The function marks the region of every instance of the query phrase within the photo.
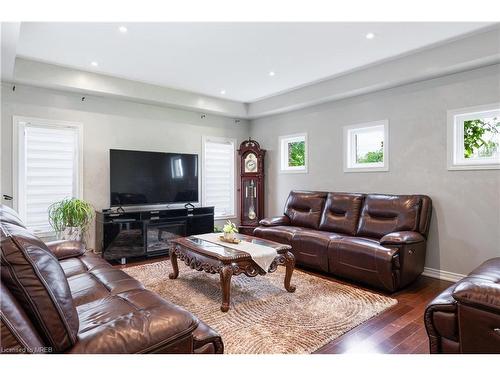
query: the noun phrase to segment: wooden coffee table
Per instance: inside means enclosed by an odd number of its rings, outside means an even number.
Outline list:
[[[169,279],[174,279],[178,277],[179,272],[177,260],[178,258],[191,268],[200,271],[204,271],[212,274],[219,273],[222,292],[222,299],[221,310],[226,313],[229,309],[230,303],[230,296],[231,276],[243,274],[249,277],[254,277],[258,275],[264,275],[267,273],[256,264],[248,253],[224,246],[223,244],[217,244],[191,236],[189,237],[173,239],[173,250],[170,251],[170,256],[173,272],[169,274]],[[295,265],[295,259],[293,255],[290,251],[291,246],[246,235],[238,234],[237,237],[243,241],[249,241],[260,245],[273,247],[277,250],[277,255],[267,272],[275,272],[279,264],[286,267],[286,271],[284,281],[284,286],[287,291],[293,293],[296,288],[290,284],[292,275]]]

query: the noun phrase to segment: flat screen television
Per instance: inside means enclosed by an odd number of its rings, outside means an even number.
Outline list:
[[[198,168],[198,154],[167,153],[110,149],[110,198],[111,206],[120,206],[199,202]]]

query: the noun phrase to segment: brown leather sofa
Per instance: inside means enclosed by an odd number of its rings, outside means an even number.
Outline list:
[[[427,237],[431,215],[431,199],[424,195],[391,195],[348,193],[291,191],[285,206],[284,215],[261,220],[260,225],[254,231],[255,236],[291,245],[297,264],[353,280],[391,292],[398,290],[415,280],[423,271],[425,259]]]
[[[81,243],[73,241],[58,241],[45,244],[25,227],[13,210],[5,206],[0,206],[1,254],[0,352],[5,353],[223,353],[223,344],[219,335],[190,313],[144,288],[139,282],[122,271],[111,267],[108,263],[96,255],[86,252]]]
[[[474,270],[466,277],[449,287],[430,302],[425,311],[425,324],[429,339],[431,353],[443,353],[447,354],[458,353],[500,353],[500,257],[488,260]]]

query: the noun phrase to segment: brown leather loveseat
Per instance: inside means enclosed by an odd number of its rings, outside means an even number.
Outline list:
[[[144,288],[139,282],[122,271],[111,267],[106,261],[91,253],[87,253],[79,241],[58,241],[45,244],[25,227],[19,219],[15,211],[5,206],[0,206],[1,270],[0,353],[223,353],[223,346],[220,336],[190,313]]]
[[[423,272],[426,249],[426,242],[431,214],[431,199],[424,195],[390,195],[351,193],[291,191],[285,206],[284,215],[261,220],[260,225],[254,231],[255,236],[291,245],[297,264],[353,280],[391,292],[395,291],[409,284]]]
[[[475,269],[467,276],[445,290],[430,302],[425,311],[425,323],[429,339],[431,353],[443,353],[447,354],[466,353],[486,354],[491,353],[500,354],[500,256],[487,261]]]

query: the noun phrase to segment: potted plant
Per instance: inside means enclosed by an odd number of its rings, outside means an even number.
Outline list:
[[[67,198],[59,202],[54,203],[49,208],[49,220],[50,224],[57,234],[59,239],[70,240],[83,240],[86,231],[94,216],[94,209],[90,204],[82,200],[75,198]]]
[[[235,233],[238,233],[238,229],[237,229],[236,225],[229,220],[227,220],[227,221],[223,228],[224,238],[229,241],[233,241],[235,237]]]

